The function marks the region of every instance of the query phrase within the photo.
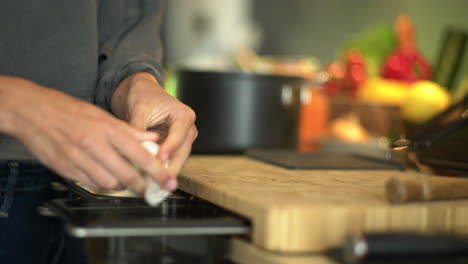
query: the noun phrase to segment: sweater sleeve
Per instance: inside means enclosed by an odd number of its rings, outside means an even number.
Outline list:
[[[112,96],[120,81],[129,75],[138,72],[147,72],[155,76],[161,86],[164,82],[164,71],[162,65],[162,56],[163,54],[161,36],[161,26],[163,14],[164,2],[159,0],[100,0],[98,10],[98,35],[99,41],[98,54],[99,67],[98,80],[94,96],[95,103],[104,109],[109,110]]]

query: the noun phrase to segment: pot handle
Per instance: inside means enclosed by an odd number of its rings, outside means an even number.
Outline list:
[[[322,72],[313,80],[304,80],[301,82],[291,83],[283,85],[282,89],[281,100],[283,106],[287,107],[295,103],[294,101],[295,97],[294,98],[294,93],[297,89],[299,92],[300,104],[306,104],[310,103],[311,98],[310,87],[321,87],[329,80],[329,76],[326,72]]]
[[[288,83],[283,85],[281,91],[281,105],[286,108],[290,108],[301,104],[302,100],[302,95],[303,91],[307,86],[306,87],[307,82],[303,81],[298,81],[300,82],[294,82]]]
[[[294,100],[293,99],[293,91],[294,87],[293,86],[289,84],[286,84],[282,86],[281,93],[281,103],[284,107],[288,107],[292,105]]]

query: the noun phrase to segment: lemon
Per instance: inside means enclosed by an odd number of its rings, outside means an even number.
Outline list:
[[[450,105],[450,97],[447,91],[436,83],[429,81],[418,81],[411,85],[411,86],[405,101],[402,107],[402,115],[405,120],[418,124],[425,122],[444,110]]]
[[[378,104],[393,105],[402,105],[405,101],[407,94],[409,90],[408,86],[404,83],[396,81],[379,78],[375,78],[368,80],[364,83],[359,92],[358,95],[359,100],[364,103]]]

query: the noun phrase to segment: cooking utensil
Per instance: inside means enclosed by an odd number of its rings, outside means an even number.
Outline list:
[[[424,175],[421,174],[420,177],[406,177],[408,178],[394,177],[390,178],[386,183],[385,187],[386,191],[386,196],[389,201],[393,203],[400,203],[418,201],[428,201],[467,198],[468,198],[468,178],[447,177]]]
[[[352,235],[348,236],[343,247],[342,256],[345,263],[368,263],[366,261],[393,260],[399,262],[403,260],[409,261],[403,263],[413,263],[418,260],[423,261],[415,263],[440,263],[439,261],[444,260],[443,263],[448,263],[448,258],[459,258],[461,257],[468,258],[468,239],[465,237],[456,236],[448,234],[424,234],[402,233],[379,233],[381,234]],[[430,262],[436,258],[438,262]]]
[[[78,191],[79,192],[84,193],[82,194],[91,196],[94,195],[102,197],[111,197],[132,198],[141,198],[141,195],[138,194],[127,188],[128,189],[120,190],[112,190],[94,189],[88,186],[78,182],[74,183],[69,182],[67,187]]]
[[[214,72],[187,70],[179,70],[178,75],[177,97],[195,111],[197,116],[196,125],[200,134],[193,145],[193,152],[212,153],[240,153],[250,148],[295,148],[297,141],[298,119],[301,91],[305,80],[299,77],[247,73],[225,72]]]
[[[309,170],[399,170],[403,171],[405,168],[400,163],[387,160],[357,153],[349,152],[326,151],[306,153],[292,150],[276,150],[255,149],[246,151],[246,155],[251,158],[288,169]]]
[[[465,150],[468,149],[468,96],[445,111],[424,124],[412,128],[408,130],[408,138],[402,138],[394,142],[391,152],[392,156],[397,158],[404,162],[409,166],[414,166],[424,172],[449,176],[465,176],[468,172],[468,157]]]

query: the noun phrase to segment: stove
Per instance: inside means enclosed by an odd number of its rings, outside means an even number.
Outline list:
[[[66,187],[70,192],[70,197],[63,199],[56,199],[48,202],[39,210],[42,215],[58,217],[63,223],[68,233],[72,236],[85,239],[88,246],[88,253],[91,257],[89,263],[223,263],[223,253],[228,239],[233,235],[248,235],[250,231],[250,225],[248,221],[226,210],[206,201],[181,191],[176,191],[155,208],[146,204],[142,198],[128,197],[116,197],[97,194],[72,183],[66,183]]]

